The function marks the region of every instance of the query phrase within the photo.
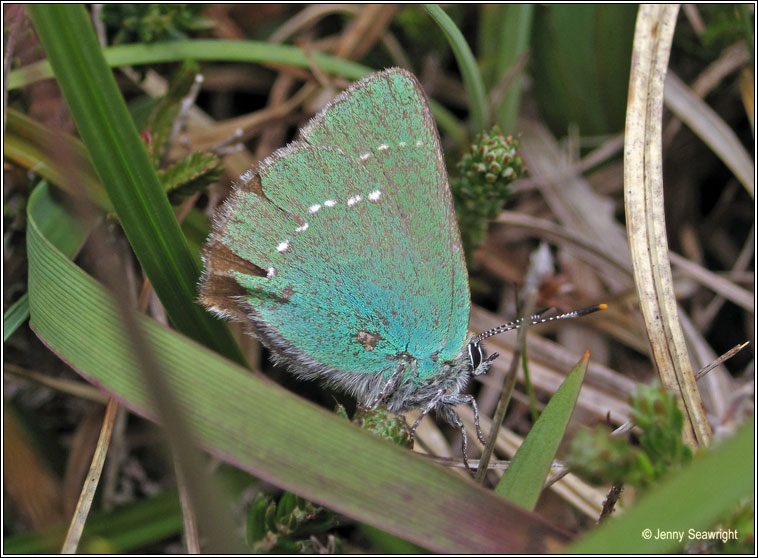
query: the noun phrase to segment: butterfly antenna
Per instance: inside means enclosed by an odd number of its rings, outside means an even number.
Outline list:
[[[480,334],[472,340],[472,344],[478,344],[485,339],[504,332],[520,328],[526,321],[530,325],[535,325],[558,320],[581,317],[608,308],[607,304],[603,303],[558,315],[545,318],[541,317],[550,309],[543,310],[527,318],[523,318],[495,327]]]

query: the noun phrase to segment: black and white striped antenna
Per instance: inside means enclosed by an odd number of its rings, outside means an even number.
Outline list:
[[[477,345],[482,341],[492,336],[508,331],[521,328],[526,321],[531,325],[536,325],[552,321],[581,317],[607,308],[607,304],[601,303],[581,309],[572,311],[562,314],[545,318],[542,317],[549,309],[544,310],[533,315],[527,319],[523,318],[504,324],[483,332],[471,340],[471,344]]]

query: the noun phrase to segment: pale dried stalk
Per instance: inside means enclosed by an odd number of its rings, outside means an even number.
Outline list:
[[[80,381],[68,380],[60,378],[54,378],[36,371],[27,369],[12,363],[3,361],[3,372],[19,377],[26,381],[32,382],[61,392],[76,397],[105,405],[108,401],[108,396],[101,391],[89,384]]]
[[[637,290],[655,364],[664,387],[680,395],[686,420],[683,436],[686,442],[693,445],[707,445],[712,434],[696,384],[676,306],[665,225],[662,176],[661,131],[664,79],[679,5],[641,5],[636,23],[625,131],[624,187],[627,228]]]
[[[174,455],[174,465],[183,519],[184,533],[184,543],[188,554],[201,554],[200,537],[195,511],[192,504],[190,489],[187,485],[182,468],[176,461],[176,455]]]
[[[110,398],[106,407],[106,411],[96,449],[75,510],[74,515],[69,526],[61,551],[62,554],[72,554],[76,552],[99,481],[107,453],[119,405],[116,399]]]

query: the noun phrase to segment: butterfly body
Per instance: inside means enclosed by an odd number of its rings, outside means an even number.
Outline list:
[[[435,408],[456,425],[461,420],[442,409],[458,404],[471,374],[485,372],[490,361],[472,360],[467,331],[470,302],[466,268],[439,140],[425,95],[415,77],[402,69],[390,69],[367,77],[341,94],[301,131],[299,138],[243,175],[218,216],[204,254],[206,268],[201,284],[201,302],[223,317],[244,321],[254,335],[273,351],[274,358],[300,377],[321,379],[354,395],[363,406],[380,404],[397,413],[415,408]]]

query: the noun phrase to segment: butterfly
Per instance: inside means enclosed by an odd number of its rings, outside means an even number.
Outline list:
[[[273,359],[301,378],[319,379],[354,396],[365,409],[380,405],[395,413],[422,409],[411,430],[411,439],[422,417],[431,412],[461,430],[464,460],[468,441],[462,420],[453,408],[466,402],[474,408],[477,435],[483,442],[475,399],[464,392],[471,377],[487,373],[498,353],[487,356],[480,343],[489,336],[520,326],[516,321],[473,337],[468,331],[470,303],[467,271],[438,133],[424,91],[416,78],[404,69],[393,68],[364,77],[339,95],[300,131],[298,138],[243,174],[217,215],[203,254],[205,268],[199,288],[201,303],[221,317],[245,322],[248,331],[272,351]],[[545,321],[539,316],[532,316],[532,322]]]

